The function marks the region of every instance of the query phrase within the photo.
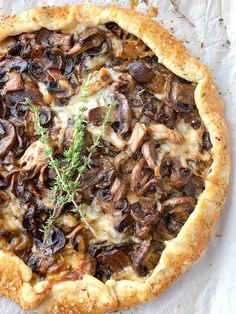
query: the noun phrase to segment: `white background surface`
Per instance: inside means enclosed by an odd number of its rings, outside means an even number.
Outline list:
[[[234,170],[236,163],[235,158],[232,167],[231,187],[225,209],[205,255],[187,272],[175,282],[169,290],[162,294],[160,298],[150,304],[122,312],[124,314],[236,314],[236,308],[236,188]],[[157,18],[189,47],[194,54],[200,56],[202,62],[207,63],[212,70],[216,81],[226,105],[226,114],[230,131],[232,146],[232,155],[236,155],[236,19],[236,0],[178,0],[174,1],[182,15],[176,11],[170,0],[150,1],[150,4],[158,7],[159,13]],[[0,0],[1,14],[16,14],[31,7],[48,4],[53,5],[74,4],[83,1],[65,0],[43,0],[39,1],[29,0]],[[12,302],[0,296],[0,314],[21,314],[25,313]],[[118,1],[95,1],[89,1],[96,4],[117,4],[129,7],[129,1],[124,0]],[[146,8],[145,1],[141,1],[138,10],[145,12]]]

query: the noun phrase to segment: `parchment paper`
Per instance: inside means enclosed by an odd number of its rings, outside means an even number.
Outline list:
[[[236,199],[236,189],[234,175],[234,169],[236,165],[236,158],[233,158],[232,175],[228,200],[221,218],[206,253],[190,270],[177,280],[171,288],[161,295],[159,299],[150,304],[141,306],[137,308],[121,312],[127,314],[212,314],[236,314]],[[149,0],[149,6],[158,7],[159,14],[157,18],[164,26],[172,31],[178,37],[184,41],[194,54],[200,56],[202,62],[207,63],[212,70],[216,81],[226,105],[226,114],[230,131],[232,147],[232,155],[236,156],[236,36],[236,0],[200,0],[196,1],[182,0],[165,0],[153,1]],[[48,4],[55,5],[75,4],[83,1],[69,0],[0,0],[0,14],[17,14],[29,8]],[[1,297],[0,302],[0,314],[24,314],[13,302]],[[89,2],[97,4],[116,4],[126,7],[130,7],[130,2],[125,0],[109,1],[94,1]],[[143,12],[147,10],[147,1],[140,1],[136,9]]]

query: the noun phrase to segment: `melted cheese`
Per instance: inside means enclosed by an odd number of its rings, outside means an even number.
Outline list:
[[[105,214],[101,214],[99,218],[95,221],[94,222],[92,226],[95,231],[97,237],[95,242],[99,241],[103,241],[107,240],[110,243],[118,243],[123,242],[125,238],[125,234],[119,232],[114,229],[114,219],[111,215]]]
[[[204,155],[201,151],[201,148],[202,136],[204,129],[201,128],[197,130],[193,129],[189,123],[186,123],[182,121],[177,126],[176,130],[183,136],[183,140],[179,142],[175,143],[171,143],[171,142],[167,140],[162,143],[164,144],[161,144],[161,149],[166,152],[169,152],[171,157],[179,157],[185,164],[185,160],[190,159],[194,159],[209,160],[210,156],[210,153],[204,153]]]
[[[7,205],[1,206],[1,212],[3,216],[3,220],[2,223],[5,230],[10,232],[14,232],[22,229],[23,227],[22,223],[24,214],[24,212],[20,207],[18,199],[9,191],[5,191],[9,194],[10,198],[10,202]]]
[[[62,128],[66,128],[68,126],[68,122],[74,115],[78,114],[80,108],[83,104],[81,100],[81,94],[79,91],[79,93],[71,97],[69,102],[68,105],[61,107],[52,107],[52,108],[57,114],[57,115],[61,122],[61,126]],[[88,97],[86,103],[87,111],[86,109],[86,114],[88,114],[89,110],[100,106],[107,105],[109,102],[111,98],[110,99],[111,91],[111,85],[109,85],[109,86],[99,91],[99,92]]]

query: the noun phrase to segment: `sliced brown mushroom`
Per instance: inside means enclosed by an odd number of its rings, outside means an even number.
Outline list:
[[[88,111],[88,121],[93,124],[96,125],[100,125],[104,119],[105,115],[107,111],[107,108],[104,106],[100,106],[102,107],[97,107],[93,108]]]
[[[130,260],[128,256],[130,249],[130,245],[125,243],[122,243],[110,245],[104,245],[103,243],[99,243],[93,245],[88,248],[88,252],[95,258],[96,258],[98,264],[97,267],[97,275],[99,279],[105,280],[109,279],[112,274],[121,271],[122,269],[130,264]]]
[[[165,225],[170,234],[176,237],[180,230],[187,220],[194,209],[197,200],[192,197],[188,196],[179,196],[181,197],[177,197],[164,201],[162,205],[161,212],[165,221]]]
[[[187,167],[185,168],[184,169],[181,165],[181,163],[178,159],[174,159],[173,161],[171,174],[169,183],[171,187],[178,188],[180,188],[186,185],[190,178],[192,174],[192,173],[191,169]]]
[[[98,47],[104,42],[105,38],[104,34],[100,29],[93,27],[87,29],[81,33],[79,34],[79,38],[78,43],[69,50],[68,55],[75,55],[80,54],[89,49],[96,48]]]
[[[189,84],[177,82],[173,82],[172,87],[172,97],[174,101],[178,104],[183,104],[193,106],[195,106],[194,91],[195,93],[195,86]]]
[[[150,209],[146,210],[142,207],[140,203],[135,203],[131,204],[131,215],[135,222],[135,235],[141,239],[146,239],[150,238],[154,229],[158,222],[159,218],[159,213],[156,209],[155,207],[155,203],[151,202],[152,206]]]
[[[55,98],[59,98],[58,99],[71,97],[74,93],[73,89],[68,81],[64,75],[63,76],[59,69],[52,69],[48,70],[48,72],[54,80],[48,82],[47,87],[48,92],[52,94]]]
[[[46,165],[48,161],[48,157],[45,156],[44,152],[47,146],[47,145],[43,143],[39,140],[33,142],[25,151],[21,158],[20,158],[18,162],[21,168],[21,171],[29,171],[34,170],[35,172],[39,172],[42,167]]]
[[[7,192],[3,191],[0,190],[0,206],[5,206],[3,207],[7,206],[10,201],[10,197]]]
[[[134,251],[132,253],[132,265],[133,263],[134,268],[140,276],[145,276],[153,269],[154,269],[158,262],[160,258],[161,252],[164,248],[164,246],[160,242],[154,241],[148,242],[150,241],[146,241],[141,244],[139,244],[134,247]]]
[[[203,133],[202,140],[202,148],[206,150],[207,151],[211,150],[211,149],[213,146],[211,142],[209,131],[208,133],[207,131]]]
[[[52,266],[55,261],[55,257],[51,256],[46,256],[41,252],[36,252],[34,253],[33,253],[28,257],[27,264],[33,271],[38,272],[43,274],[47,273],[50,266]]]
[[[34,103],[39,104],[43,103],[43,96],[35,85],[31,83],[27,82],[26,81],[24,88],[24,90],[20,90],[8,91],[6,94],[6,100],[12,104],[22,103],[26,103],[25,102],[27,98],[31,99]]]
[[[138,122],[137,121],[132,131],[132,133],[130,138],[128,141],[128,152],[130,152],[133,154],[140,148],[143,142],[145,136],[147,132],[147,128],[146,128],[145,124]]]
[[[113,80],[107,68],[101,68],[92,79],[89,85],[88,91],[88,95],[91,95],[98,92],[99,91],[104,88],[111,84],[113,81]]]
[[[121,151],[119,154],[118,153],[114,159],[114,165],[116,170],[118,171],[123,163],[124,163],[129,160],[130,156],[124,151]]]
[[[146,163],[145,159],[143,158],[141,159],[140,159],[134,168],[131,174],[130,181],[130,185],[131,191],[135,192],[136,193],[141,187],[140,183],[142,179],[142,172]]]
[[[176,143],[177,144],[183,141],[183,137],[181,133],[176,130],[174,130],[170,129],[163,124],[150,123],[149,127],[148,128],[148,133],[156,140],[168,140],[172,143]]]
[[[178,197],[170,199],[169,199],[163,202],[161,211],[164,215],[173,213],[174,212],[184,210],[192,211],[195,204],[196,204],[196,200],[193,197],[189,196],[180,196],[182,197]],[[180,208],[178,207],[179,205],[180,207]]]
[[[153,193],[157,191],[158,188],[161,193],[162,191],[162,187],[161,189],[160,182],[155,178],[151,178],[148,182],[143,185],[136,193],[138,197],[144,196],[150,193]]]
[[[123,150],[126,145],[126,142],[111,128],[113,127],[108,126],[106,129],[105,133],[102,138],[105,142],[106,141],[114,146],[119,150]],[[94,136],[97,136],[99,133],[100,135],[100,128],[102,127],[92,125],[88,125],[87,128],[90,133]]]
[[[69,51],[72,47],[73,41],[73,35],[69,34],[65,34],[56,32],[52,32],[49,37],[48,39],[51,45],[58,47],[63,50],[65,51]]]
[[[118,102],[118,116],[120,127],[120,133],[122,134],[128,132],[131,126],[132,118],[132,111],[130,105],[129,106],[128,100],[124,94],[120,93],[117,92],[115,96],[115,97]]]
[[[17,71],[21,73],[27,68],[27,62],[21,58],[19,57],[10,57],[0,62],[0,70],[2,74],[7,72],[8,71],[13,70]]]
[[[133,228],[134,221],[129,211],[117,211],[115,214],[115,223],[114,228],[119,232],[127,232],[131,229]]]
[[[22,81],[20,73],[11,71],[6,74],[7,78],[7,81],[4,87],[3,92],[5,93],[9,91],[21,90],[24,89],[23,81]]]
[[[16,142],[16,134],[14,126],[11,122],[6,120],[0,119],[0,158],[1,158],[5,157],[14,146]]]
[[[96,195],[97,199],[97,204],[105,214],[114,214],[116,210],[115,207],[112,202],[111,199],[110,189],[102,189],[98,191]]]
[[[127,182],[118,177],[117,176],[113,183],[111,187],[111,193],[112,201],[115,203],[123,201],[126,195],[127,189]]]
[[[140,83],[146,83],[152,80],[154,76],[155,75],[153,71],[141,62],[139,61],[135,61],[129,65],[129,72],[132,77]]]
[[[155,170],[156,166],[157,166],[157,162],[158,158],[157,159],[156,143],[152,140],[147,140],[142,146],[142,153],[148,165],[151,169]]]
[[[39,51],[35,50],[33,50],[33,51],[35,55],[30,57],[32,57],[32,58],[44,71],[52,68],[59,69],[61,69],[63,64],[63,59],[61,54],[61,50],[56,48],[47,48],[44,50],[42,52],[40,48]]]

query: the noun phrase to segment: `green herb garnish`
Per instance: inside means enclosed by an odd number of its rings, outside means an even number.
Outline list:
[[[38,106],[35,106],[31,100],[27,99],[26,101],[34,114],[33,120],[36,126],[36,132],[41,142],[46,144],[45,154],[49,160],[49,167],[56,172],[56,178],[52,190],[54,209],[52,213],[48,218],[44,226],[40,230],[45,235],[43,240],[45,245],[50,245],[49,238],[50,233],[55,221],[60,215],[62,207],[67,203],[72,203],[74,207],[70,210],[74,213],[79,213],[80,217],[84,224],[93,234],[96,238],[95,232],[87,220],[83,210],[85,205],[81,204],[78,204],[76,199],[80,188],[80,181],[82,176],[88,169],[92,167],[93,163],[92,157],[100,145],[101,140],[106,131],[106,128],[110,122],[110,115],[116,104],[115,99],[107,106],[107,110],[101,126],[100,131],[93,144],[88,149],[88,155],[84,156],[82,152],[84,148],[84,138],[86,127],[86,113],[87,109],[86,104],[88,97],[88,90],[92,75],[89,75],[83,83],[81,87],[81,105],[78,114],[74,117],[73,136],[73,141],[70,146],[69,149],[64,152],[62,160],[56,159],[54,157],[54,151],[50,144],[50,138],[48,130],[41,126],[40,110]]]

